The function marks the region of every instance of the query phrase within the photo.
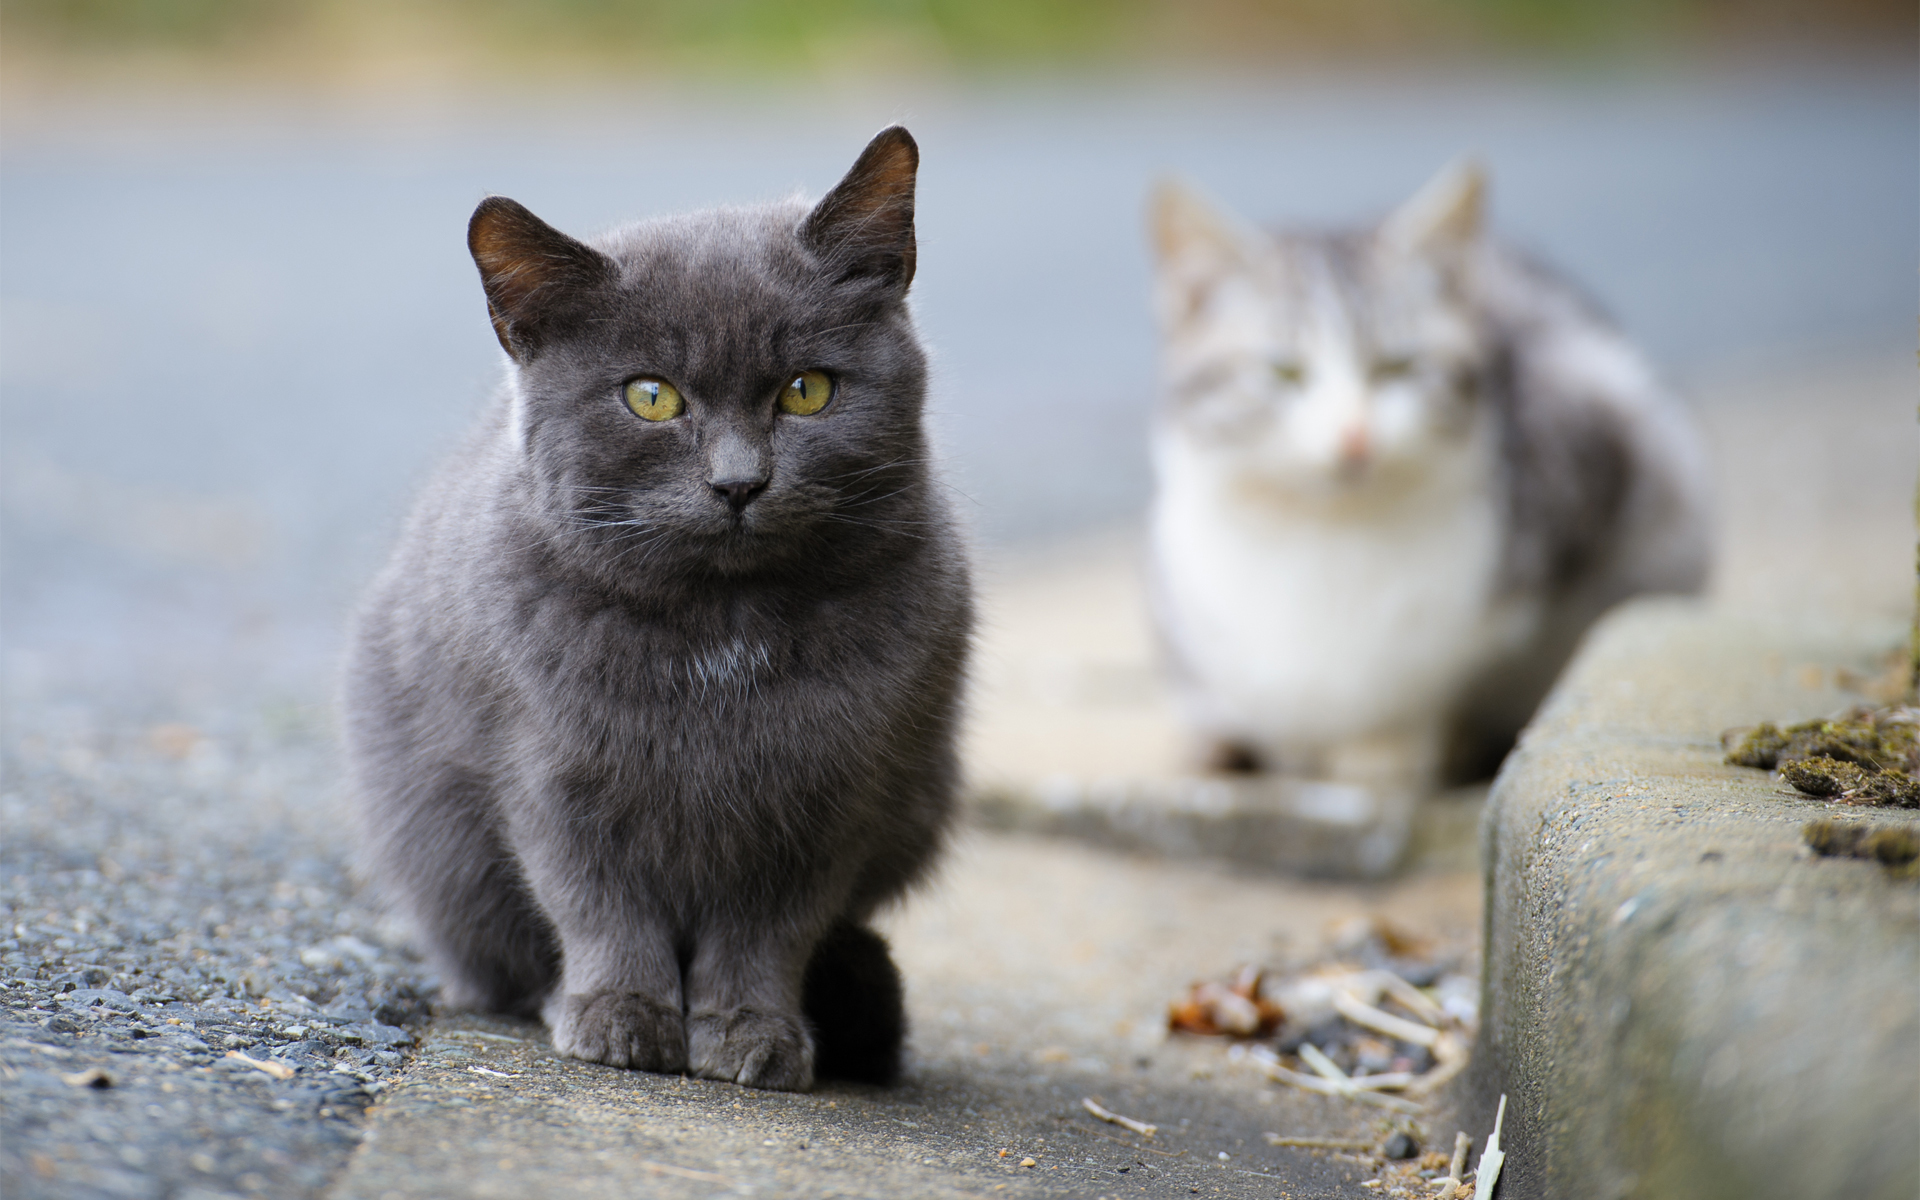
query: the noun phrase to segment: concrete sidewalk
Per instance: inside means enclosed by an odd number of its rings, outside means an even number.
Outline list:
[[[554,1055],[538,1025],[465,1016],[435,1023],[406,1078],[374,1110],[367,1140],[332,1195],[342,1199],[753,1194],[787,1196],[1099,1196],[1364,1197],[1372,1165],[1356,1154],[1268,1146],[1264,1134],[1374,1139],[1390,1129],[1375,1108],[1278,1087],[1228,1062],[1223,1043],[1165,1036],[1165,1005],[1195,977],[1218,977],[1240,963],[1286,961],[1318,955],[1326,926],[1369,911],[1458,947],[1469,944],[1479,905],[1475,875],[1434,873],[1382,888],[1231,877],[1213,869],[1114,856],[1063,842],[977,833],[962,841],[939,884],[887,922],[909,989],[913,1052],[906,1082],[890,1089],[831,1084],[802,1096],[588,1065]],[[1080,1104],[1085,1096],[1160,1128],[1151,1140],[1093,1119]]]

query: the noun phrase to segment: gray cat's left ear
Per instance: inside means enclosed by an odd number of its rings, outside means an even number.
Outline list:
[[[916,142],[902,126],[891,126],[875,136],[843,179],[817,205],[799,227],[802,241],[836,273],[839,282],[869,278],[903,294],[915,275],[917,252],[914,224],[915,189],[919,156]]]
[[[1478,161],[1468,158],[1453,162],[1384,220],[1377,235],[1382,244],[1405,253],[1450,256],[1467,249],[1478,239],[1484,219],[1486,173]]]
[[[501,345],[515,361],[526,363],[586,295],[615,278],[615,265],[603,255],[548,225],[520,204],[503,196],[489,196],[477,207],[469,223],[468,245],[482,279],[492,323]]]

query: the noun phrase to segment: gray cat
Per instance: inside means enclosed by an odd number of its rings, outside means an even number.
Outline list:
[[[561,1052],[590,1061],[799,1090],[821,1074],[884,1082],[897,1074],[904,1023],[900,979],[869,916],[925,875],[951,821],[958,773],[954,742],[972,616],[962,542],[930,474],[922,417],[927,367],[904,300],[915,270],[916,143],[898,126],[879,133],[844,179],[813,208],[797,200],[648,221],[583,244],[501,196],[481,203],[468,229],[494,328],[509,357],[506,386],[475,433],[426,491],[356,624],[346,692],[347,743],[372,869],[416,925],[453,1005],[543,1015]]]

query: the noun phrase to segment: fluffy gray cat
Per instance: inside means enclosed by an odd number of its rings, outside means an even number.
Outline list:
[[[372,870],[414,923],[454,1005],[543,1015],[560,1052],[601,1063],[803,1090],[820,1074],[883,1081],[896,1075],[904,1026],[900,979],[868,918],[925,874],[952,819],[957,776],[954,739],[972,615],[963,546],[931,475],[922,419],[927,367],[904,300],[915,269],[915,142],[897,126],[876,136],[844,179],[811,209],[799,200],[641,222],[583,244],[501,196],[483,201],[468,228],[492,323],[509,358],[506,386],[474,434],[428,488],[356,622],[346,693],[347,744]]]
[[[1482,174],[1466,165],[1447,171],[1379,224],[1347,231],[1270,233],[1245,226],[1177,186],[1164,187],[1153,206],[1167,398],[1153,434],[1157,490],[1150,520],[1155,608],[1190,726],[1214,766],[1277,770],[1417,796],[1448,775],[1473,777],[1498,760],[1590,623],[1609,605],[1633,593],[1697,591],[1706,572],[1710,539],[1704,450],[1687,413],[1626,338],[1566,281],[1482,231]]]

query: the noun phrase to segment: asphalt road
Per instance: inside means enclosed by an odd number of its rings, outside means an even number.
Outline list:
[[[366,1108],[401,1068],[425,1016],[429,983],[351,883],[330,734],[311,711],[280,708],[201,710],[199,726],[161,721],[103,698],[96,704],[11,706],[0,761],[0,1112],[0,1191],[17,1198],[203,1200],[242,1194],[301,1198],[322,1195],[359,1141]]]

